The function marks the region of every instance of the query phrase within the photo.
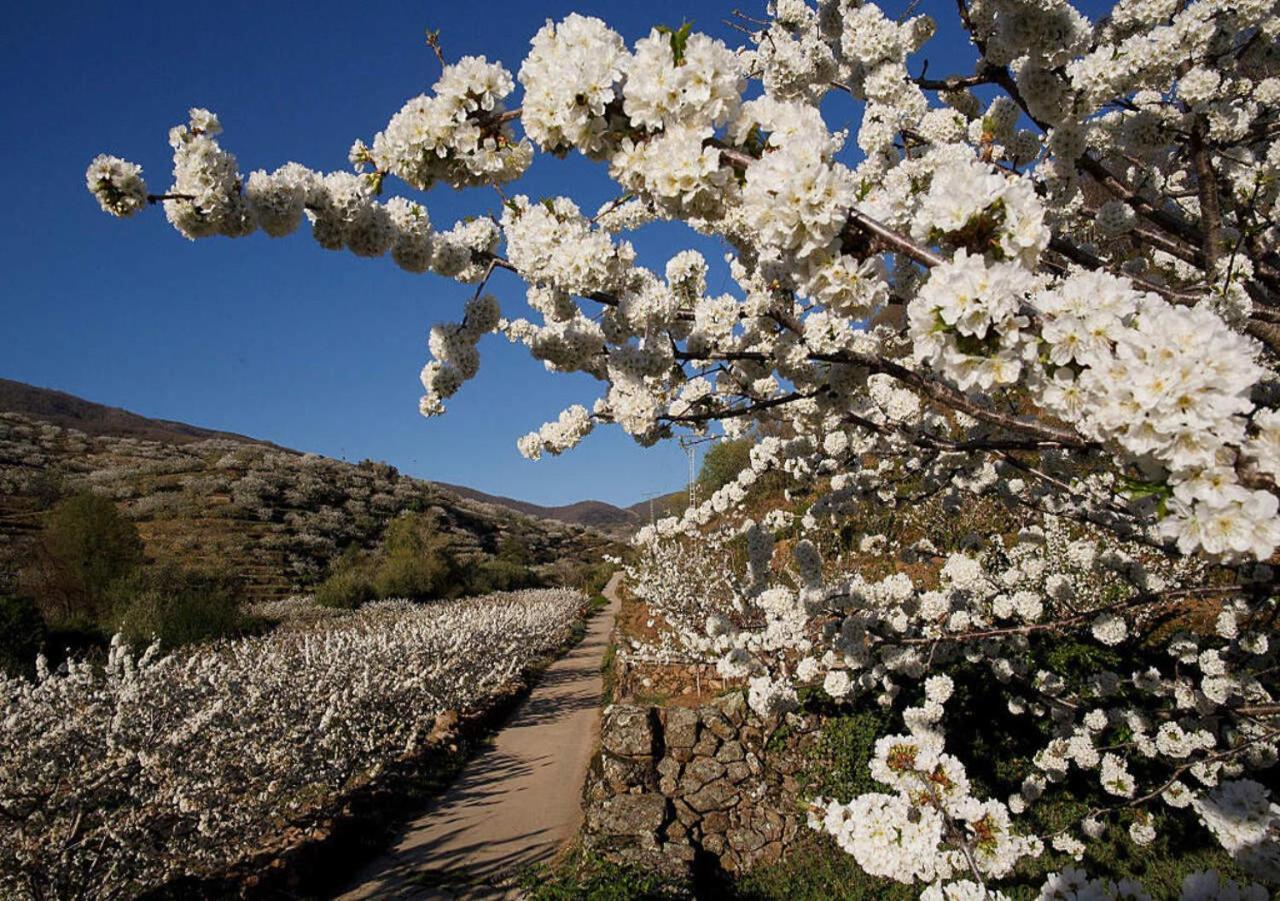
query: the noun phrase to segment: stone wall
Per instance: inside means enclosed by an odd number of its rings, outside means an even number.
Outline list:
[[[785,722],[762,723],[750,712],[740,691],[699,707],[652,707],[617,704],[604,709],[601,731],[601,749],[586,782],[584,845],[613,859],[680,876],[698,861],[736,873],[778,860],[805,827],[804,790],[796,779],[817,736],[817,724],[812,718],[792,716]]]

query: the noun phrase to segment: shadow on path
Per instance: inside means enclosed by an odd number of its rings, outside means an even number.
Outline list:
[[[399,833],[389,850],[369,864],[339,895],[339,899],[501,897],[503,893],[484,886],[509,872],[549,858],[576,832],[582,818],[581,791],[599,731],[599,709],[603,687],[600,666],[618,608],[618,573],[604,590],[610,605],[588,622],[586,636],[576,647],[546,670],[536,686],[495,736],[492,745],[469,762],[451,787]]]

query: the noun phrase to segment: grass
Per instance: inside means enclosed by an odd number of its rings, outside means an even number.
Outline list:
[[[670,883],[651,871],[642,868],[615,863],[575,845],[555,863],[533,865],[517,875],[516,884],[528,901],[641,901],[645,899],[675,899],[690,897],[684,887]]]

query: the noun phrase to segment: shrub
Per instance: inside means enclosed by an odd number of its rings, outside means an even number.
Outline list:
[[[33,599],[24,597],[0,596],[0,671],[15,676],[33,674],[35,657],[43,648],[45,636],[45,626]]]
[[[22,584],[35,598],[46,622],[60,627],[102,622],[108,611],[105,600],[114,583],[132,575],[143,560],[143,544],[135,526],[122,515],[111,500],[85,491],[60,500],[48,514],[44,530],[36,546],[31,564],[22,572]]]
[[[617,864],[577,846],[554,865],[534,865],[520,874],[519,884],[529,901],[569,901],[573,899],[587,899],[591,901],[639,901],[643,899],[669,899],[688,897],[679,887],[669,883],[656,873],[636,866]]]
[[[389,523],[383,535],[382,554],[372,580],[375,594],[379,598],[401,597],[415,599],[428,599],[456,595],[461,591],[461,570],[449,550],[447,537],[438,530],[436,518],[428,514],[406,513]]]
[[[337,570],[317,586],[315,593],[315,601],[322,606],[345,609],[354,609],[375,598],[374,587],[367,572],[359,565]]]
[[[466,567],[463,579],[466,594],[482,594],[498,591],[510,591],[530,588],[541,587],[542,581],[536,572],[527,566],[504,558],[500,557],[471,563]]]
[[[188,571],[174,566],[164,566],[140,574],[117,585],[112,594],[117,616],[117,628],[131,644],[141,647],[157,639],[165,650],[200,641],[240,635],[252,625],[240,611],[233,583],[223,575]]]
[[[379,598],[406,598],[422,600],[442,597],[457,593],[460,586],[456,580],[457,568],[451,556],[443,552],[427,552],[416,554],[403,551],[386,555],[378,565],[373,581],[374,594]]]
[[[704,499],[734,479],[748,466],[750,450],[754,442],[750,437],[732,440],[726,440],[715,443],[706,453],[699,471],[697,482],[699,498]]]

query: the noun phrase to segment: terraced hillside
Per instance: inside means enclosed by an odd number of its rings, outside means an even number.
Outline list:
[[[0,413],[0,590],[13,579],[40,527],[41,514],[59,494],[85,488],[114,499],[137,525],[150,559],[217,568],[243,578],[249,598],[265,601],[294,593],[323,575],[333,558],[349,545],[373,546],[389,520],[404,511],[431,510],[459,557],[490,553],[513,541],[524,547],[533,565],[546,568],[563,559],[594,561],[609,545],[609,539],[589,529],[524,516],[510,510],[468,499],[428,482],[401,475],[393,466],[366,461],[356,465],[232,437],[184,434],[176,441],[90,433],[18,413]]]

